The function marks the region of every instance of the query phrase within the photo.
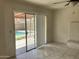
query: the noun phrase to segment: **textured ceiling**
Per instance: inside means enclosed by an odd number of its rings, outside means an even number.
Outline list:
[[[52,4],[52,3],[64,1],[69,1],[67,0],[24,0],[24,1],[36,4],[46,6],[44,7],[51,8],[63,8],[64,6],[67,2],[66,3],[56,4]]]

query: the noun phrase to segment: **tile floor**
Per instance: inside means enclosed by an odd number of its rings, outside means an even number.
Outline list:
[[[9,58],[12,59],[79,59],[79,49],[71,48],[70,49],[67,45],[63,44],[59,44],[55,43],[57,44],[53,43],[55,44],[49,44],[45,45],[42,47],[38,49],[36,49],[26,53],[20,55],[15,58]]]

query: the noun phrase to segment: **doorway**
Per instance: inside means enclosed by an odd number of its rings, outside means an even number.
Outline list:
[[[36,32],[37,34],[36,29],[36,16],[33,14],[29,14],[21,12],[14,12],[14,16],[15,20],[14,18],[15,22],[15,37],[16,41],[15,39],[16,43],[16,55],[17,55],[27,52],[25,51],[29,51],[37,47],[37,39]]]

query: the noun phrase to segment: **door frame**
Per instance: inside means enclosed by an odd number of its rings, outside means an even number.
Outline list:
[[[34,20],[35,18],[36,13],[35,15],[35,13],[31,13],[23,12],[25,16],[25,30],[26,34],[25,32],[26,40],[26,52],[30,51],[37,48],[38,47],[35,47],[29,50],[27,50],[27,20],[26,22],[27,19],[26,14],[34,15]],[[15,31],[15,25],[16,27],[15,22],[15,18],[14,16],[13,24],[14,28],[14,33]],[[15,54],[16,52],[16,37],[15,39]],[[13,14],[16,12],[21,12],[19,11],[14,11]],[[35,38],[34,40],[34,46],[35,44]],[[35,23],[34,26],[35,27]],[[34,29],[35,29],[36,28],[34,28]],[[36,31],[37,33],[37,30]],[[36,34],[35,33],[35,35],[36,35]],[[14,36],[15,36],[15,35],[14,34]],[[36,40],[37,40],[37,39],[36,38]],[[36,44],[37,46],[37,43]]]

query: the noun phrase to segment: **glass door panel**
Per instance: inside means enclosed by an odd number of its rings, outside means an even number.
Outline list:
[[[27,26],[27,50],[31,50],[31,49],[35,48],[35,19],[34,15],[28,14],[26,14],[26,16],[27,20],[26,18]]]
[[[25,31],[26,33],[25,28],[25,13],[20,12],[16,12],[14,13],[15,19],[15,37],[16,41],[15,39],[16,43],[16,55],[21,54],[25,52],[26,52],[26,35]]]

